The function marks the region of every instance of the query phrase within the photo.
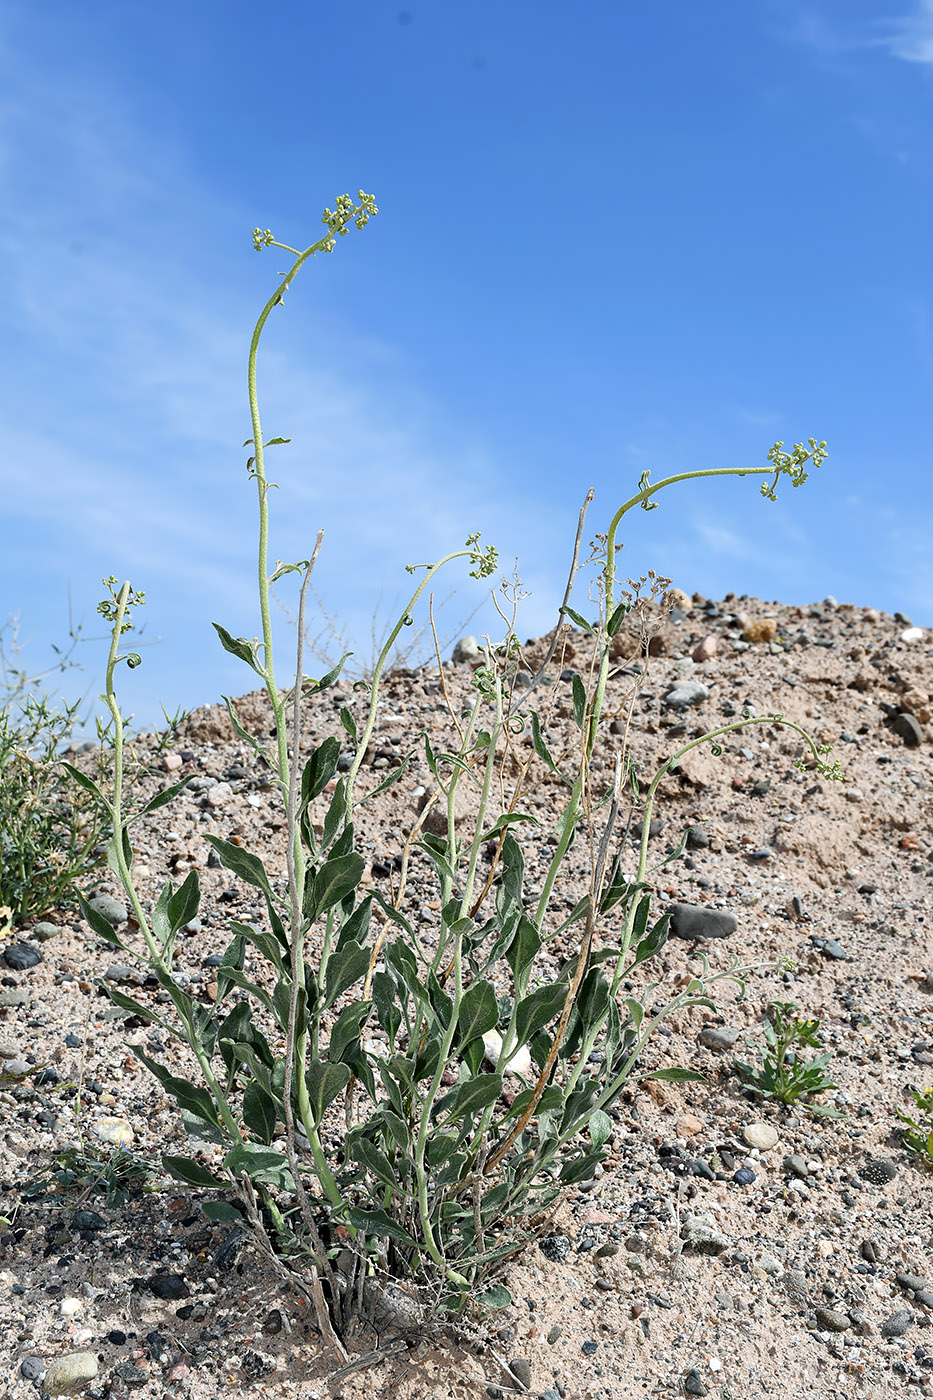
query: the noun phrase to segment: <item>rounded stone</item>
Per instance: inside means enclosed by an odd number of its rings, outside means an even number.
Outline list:
[[[569,1237],[562,1235],[552,1235],[539,1240],[538,1247],[545,1257],[552,1262],[563,1262],[570,1256],[571,1244]]]
[[[119,1146],[129,1147],[135,1138],[131,1125],[124,1119],[113,1117],[106,1117],[97,1121],[93,1126],[93,1132],[99,1140]]]
[[[96,1356],[89,1352],[79,1352],[61,1357],[51,1363],[45,1373],[43,1388],[47,1395],[52,1396],[73,1394],[81,1390],[97,1377],[98,1365]]]
[[[26,971],[36,966],[43,961],[43,956],[38,949],[27,943],[14,943],[5,949],[3,953],[3,962],[11,969],[15,971]]]
[[[89,906],[99,914],[113,927],[117,927],[126,922],[128,917],[126,906],[120,901],[104,893],[97,893],[88,902]]]
[[[902,1309],[888,1317],[882,1325],[880,1331],[883,1338],[899,1337],[904,1335],[914,1319],[914,1313],[908,1309]]]
[[[769,1151],[775,1147],[779,1139],[778,1131],[772,1125],[764,1123],[754,1123],[745,1126],[742,1133],[743,1139],[747,1146],[763,1151]]]
[[[670,928],[671,935],[689,940],[727,937],[736,931],[739,924],[735,914],[702,906],[683,903],[677,903],[672,906]]]
[[[45,1373],[45,1364],[42,1358],[37,1356],[28,1356],[22,1359],[20,1366],[20,1373],[25,1379],[34,1380],[41,1380]]]
[[[889,1159],[881,1158],[877,1159],[869,1159],[859,1170],[859,1174],[862,1179],[873,1185],[882,1186],[893,1180],[897,1175],[898,1169],[895,1163]]]
[[[850,1320],[846,1315],[834,1309],[820,1306],[815,1308],[815,1314],[818,1322],[824,1330],[839,1333],[847,1331],[850,1325]]]
[[[48,921],[39,921],[34,927],[32,931],[32,937],[41,942],[50,940],[58,935],[61,931],[61,927]]]
[[[514,1377],[524,1386],[530,1389],[532,1382],[532,1372],[530,1364],[526,1358],[516,1357],[508,1360],[508,1366]]]

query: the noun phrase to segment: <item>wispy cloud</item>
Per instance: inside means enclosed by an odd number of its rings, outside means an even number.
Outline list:
[[[933,0],[917,0],[913,13],[898,18],[886,36],[879,42],[885,46],[893,56],[913,63],[933,63]]]

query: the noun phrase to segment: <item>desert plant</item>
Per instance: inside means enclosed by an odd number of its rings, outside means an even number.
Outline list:
[[[497,556],[471,533],[462,549],[425,566],[372,671],[365,716],[339,711],[353,759],[342,774],[336,734],[305,755],[300,748],[302,699],[334,684],[341,665],[314,681],[304,675],[305,602],[321,536],[308,559],[269,568],[265,449],[288,440],[263,437],[256,384],[257,353],[266,321],[305,262],[377,212],[370,195],[343,196],[324,214],[327,236],[300,253],[257,228],[253,245],[283,248],[297,259],[261,312],[249,350],[249,395],[253,432],[247,469],[258,493],[260,638],[238,638],[214,623],[222,645],[262,679],[276,720],[271,744],[248,733],[225,696],[234,730],[267,761],[285,808],[287,882],[274,880],[257,856],[216,836],[209,838],[223,865],[264,896],[265,922],[232,921],[212,1006],[194,1000],[172,973],[175,935],[196,914],[200,896],[196,871],[144,909],[131,877],[131,824],[174,798],[187,780],[170,785],[134,814],[123,803],[123,724],[113,680],[117,664],[139,665],[139,654],[119,650],[141,595],[109,578],[101,610],[113,627],[105,684],[113,737],[113,785],[107,791],[72,766],[71,777],[98,800],[113,829],[108,858],[132,905],[140,941],[128,945],[82,897],[83,916],[103,939],[147,963],[173,1004],[168,1016],[108,985],[116,1005],[158,1025],[197,1066],[197,1084],[135,1046],[135,1053],[177,1101],[188,1135],[223,1148],[219,1165],[166,1153],[165,1169],[188,1185],[235,1190],[239,1204],[216,1198],[202,1207],[211,1220],[249,1220],[256,1242],[312,1298],[319,1328],[342,1357],[347,1324],[364,1305],[403,1326],[424,1318],[424,1302],[449,1320],[510,1300],[496,1274],[564,1187],[593,1175],[614,1128],[608,1113],[635,1069],[655,1027],[672,1011],[704,1005],[717,979],[742,976],[742,967],[703,971],[672,992],[656,981],[635,991],[629,976],[663,949],[669,916],[652,919],[648,831],[658,787],[689,750],[751,724],[787,724],[803,737],[810,765],[837,777],[806,733],[780,716],[744,717],[683,745],[655,773],[640,810],[642,834],[634,870],[626,871],[619,829],[626,800],[631,818],[639,790],[623,753],[606,779],[592,763],[612,667],[613,641],[637,603],[640,584],[620,591],[616,578],[617,528],[633,506],[650,510],[661,487],[698,476],[765,474],[768,497],[783,474],[799,486],[807,461],[822,462],[826,444],[771,449],[766,467],[687,472],[650,486],[647,473],[594,545],[599,600],[586,618],[565,603],[561,613],[584,631],[590,659],[570,684],[577,741],[566,753],[551,753],[544,715],[516,685],[515,590],[504,584],[505,641],[487,645],[466,714],[450,714],[460,738],[449,752],[424,751],[436,787],[430,797],[447,819],[433,833],[424,828],[430,801],[406,843],[399,884],[391,900],[361,886],[365,862],[355,848],[354,813],[375,794],[358,792],[387,660],[430,582],[451,560],[464,559],[477,579],[493,574]],[[553,775],[565,795],[545,880],[534,895],[526,888],[521,830],[540,823],[521,806],[535,766]],[[290,693],[279,689],[273,662],[269,586],[292,571],[299,575],[297,667]],[[434,864],[441,899],[435,925],[416,927],[406,913],[407,858],[415,842]],[[551,909],[575,840],[588,850],[588,883],[568,915],[558,918]],[[456,802],[459,785],[470,785],[477,810],[471,837],[457,830]],[[674,1066],[652,1071],[653,1078],[698,1079],[696,1071]],[[518,1075],[520,1091],[503,1099],[505,1074]],[[573,943],[559,970],[552,952],[562,941]],[[518,749],[515,736],[527,727],[531,745]],[[583,510],[570,574],[576,572]],[[399,779],[397,767],[375,791]]]
[[[896,1110],[898,1116],[908,1127],[902,1131],[904,1144],[928,1166],[933,1166],[933,1087],[922,1090],[909,1089],[914,1102],[916,1118],[900,1109]]]
[[[103,811],[88,793],[74,790],[57,764],[60,747],[71,732],[79,703],[53,707],[46,696],[29,691],[0,712],[0,908],[6,909],[9,923],[23,925],[57,909],[74,903],[74,884],[100,863],[97,849],[101,838]]]
[[[838,1088],[825,1074],[831,1058],[830,1052],[804,1059],[800,1052],[804,1048],[822,1048],[818,1020],[798,1018],[795,1003],[772,1001],[769,1006],[769,1020],[764,1029],[765,1045],[756,1047],[762,1058],[760,1067],[734,1059],[734,1067],[749,1089],[759,1096],[776,1100],[787,1105],[798,1104],[812,1113],[829,1117],[839,1117],[838,1113],[827,1105],[810,1103],[810,1097]]]

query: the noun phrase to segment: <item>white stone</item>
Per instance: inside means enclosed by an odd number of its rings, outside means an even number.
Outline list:
[[[533,1068],[531,1058],[527,1046],[523,1046],[515,1050],[509,1058],[506,1068],[507,1072],[516,1074],[524,1078],[531,1078],[533,1074]],[[496,1031],[488,1031],[483,1037],[485,1057],[493,1066],[497,1067],[503,1044],[501,1035]]]
[[[66,1317],[73,1317],[80,1312],[82,1308],[82,1304],[80,1300],[72,1297],[66,1297],[61,1301],[60,1308],[61,1314]]]
[[[133,1129],[126,1120],[116,1117],[106,1117],[99,1120],[93,1126],[94,1134],[101,1140],[118,1146],[129,1147],[134,1139]]]
[[[917,627],[909,627],[900,633],[899,640],[904,643],[911,644],[921,641],[924,636],[924,629]]]
[[[779,1134],[773,1126],[763,1123],[754,1123],[743,1127],[743,1139],[747,1145],[760,1151],[770,1151],[778,1142]]]

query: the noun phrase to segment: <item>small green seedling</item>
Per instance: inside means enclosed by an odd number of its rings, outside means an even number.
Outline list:
[[[108,1154],[96,1154],[90,1150],[74,1146],[55,1154],[53,1169],[32,1181],[24,1195],[29,1198],[44,1198],[51,1195],[59,1195],[68,1190],[83,1191],[82,1201],[95,1193],[103,1194],[109,1207],[119,1208],[125,1205],[133,1191],[142,1189],[157,1175],[152,1166],[119,1147]]]
[[[903,1133],[903,1140],[908,1149],[923,1159],[927,1166],[933,1166],[933,1086],[921,1091],[910,1089],[920,1122],[898,1108],[897,1115],[908,1127]]]
[[[764,1029],[765,1047],[757,1046],[762,1056],[761,1068],[734,1059],[734,1068],[752,1091],[764,1098],[773,1099],[785,1104],[798,1104],[812,1113],[827,1117],[842,1116],[827,1105],[809,1103],[810,1097],[839,1087],[824,1074],[831,1057],[829,1052],[806,1059],[799,1054],[800,1048],[821,1048],[818,1020],[800,1020],[795,1004],[788,1002],[770,1002],[770,1022]]]

